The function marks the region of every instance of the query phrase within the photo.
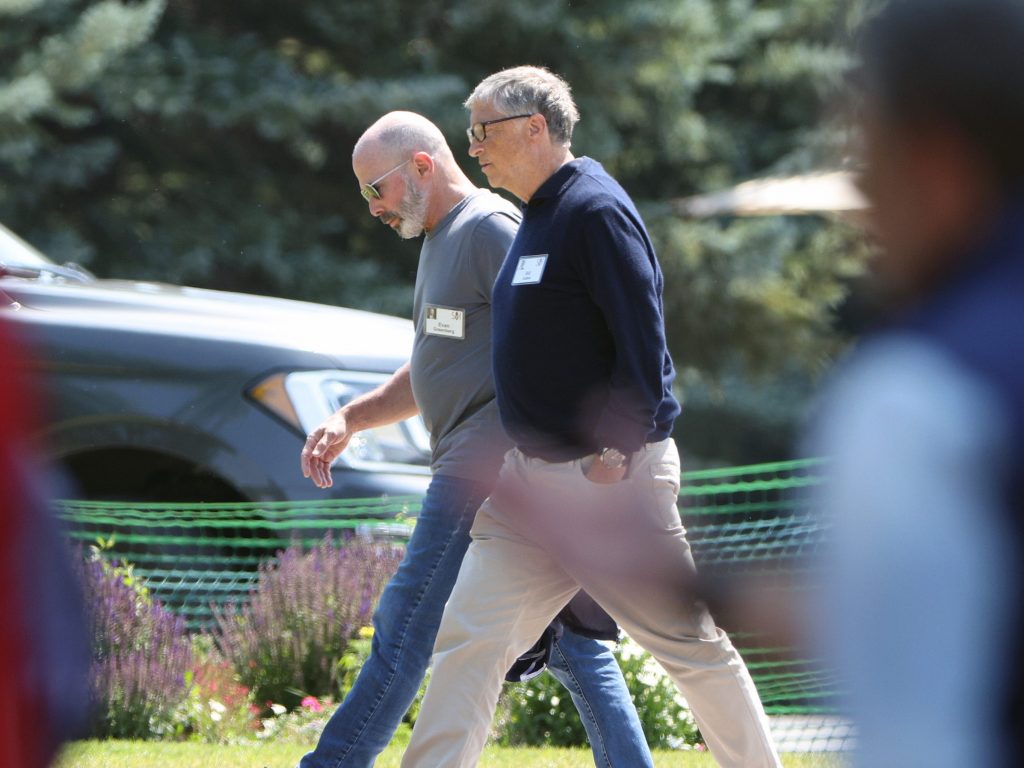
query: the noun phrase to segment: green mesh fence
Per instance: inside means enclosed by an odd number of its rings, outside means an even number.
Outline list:
[[[823,540],[822,525],[809,509],[806,489],[816,484],[821,461],[812,459],[742,467],[692,472],[685,475],[680,494],[681,510],[701,575],[716,582],[739,574],[747,578],[793,576],[806,569],[809,557]],[[729,626],[731,638],[742,653],[770,714],[806,715],[825,711],[836,687],[810,661],[798,658],[790,649],[765,645],[756,635]]]
[[[417,497],[383,499],[214,504],[130,503],[63,501],[57,504],[58,515],[65,520],[71,538],[84,544],[101,546],[109,558],[131,562],[156,599],[185,618],[190,629],[199,630],[213,626],[213,607],[242,603],[256,583],[258,564],[295,541],[311,547],[329,534],[341,541],[348,539],[374,539],[402,543],[407,539],[421,500]]]
[[[714,582],[741,576],[750,584],[763,577],[779,584],[806,584],[814,579],[808,572],[827,532],[811,507],[808,491],[820,481],[823,459],[807,459],[684,473],[680,497],[681,512],[701,575]],[[771,720],[773,734],[781,749],[792,751],[836,751],[849,749],[854,741],[851,725],[834,713],[833,702],[839,683],[819,665],[790,648],[767,644],[761,637],[740,627],[728,626],[730,636],[744,658]]]
[[[244,602],[255,583],[257,565],[296,540],[310,547],[329,534],[342,541],[372,539],[401,545],[407,538],[420,503],[419,497],[385,499],[223,504],[140,504],[70,501],[59,502],[57,508],[75,541],[103,546],[110,557],[129,561],[157,599],[186,618],[191,629],[202,630],[213,624],[213,607]],[[803,492],[818,482],[822,460],[805,460],[689,472],[684,474],[680,496],[681,511],[701,574],[716,580],[735,575],[799,575],[825,535]],[[730,635],[746,660],[782,746],[795,750],[842,749],[848,745],[849,726],[834,716],[829,703],[837,684],[813,663],[787,648],[771,646],[740,626],[729,626]]]

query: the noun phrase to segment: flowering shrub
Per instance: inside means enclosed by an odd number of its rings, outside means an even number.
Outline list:
[[[189,687],[186,675],[192,664],[192,651],[183,621],[155,602],[129,565],[109,563],[94,551],[92,558],[76,558],[89,613],[93,652],[91,683],[93,699],[93,731],[96,736],[118,738],[147,738],[176,731],[174,712],[187,695]]]
[[[499,706],[497,741],[503,745],[585,746],[588,742],[586,733],[569,693],[550,673],[545,673],[525,683],[506,685]],[[627,639],[614,652],[635,705],[648,743],[653,748],[676,748],[700,743],[700,736],[693,719],[672,682],[656,662],[634,642]]]
[[[335,707],[332,698],[319,699],[313,696],[305,696],[295,710],[289,711],[282,705],[274,704],[270,705],[268,715],[260,720],[260,728],[255,736],[262,740],[279,740],[315,746],[327,722],[334,713]]]
[[[216,627],[213,635],[222,654],[233,664],[241,683],[251,689],[256,702],[273,701],[293,710],[305,696],[323,697],[337,693],[341,674],[339,663],[351,638],[369,621],[382,589],[401,561],[402,550],[391,545],[356,543],[337,546],[330,537],[308,553],[295,544],[280,553],[275,561],[261,566],[257,587],[250,593],[250,601],[241,609],[215,610]]]
[[[194,670],[192,680],[195,688],[203,697],[217,701],[224,709],[232,711],[239,710],[249,711],[252,704],[247,687],[238,682],[232,666],[225,660],[213,657],[207,659]]]
[[[187,699],[181,704],[175,714],[175,720],[183,731],[200,740],[211,743],[234,743],[254,737],[260,726],[258,718],[259,708],[253,704],[249,689],[240,683],[232,665],[219,654],[205,635],[193,640],[193,650],[195,658],[193,669],[186,676],[190,689]]]

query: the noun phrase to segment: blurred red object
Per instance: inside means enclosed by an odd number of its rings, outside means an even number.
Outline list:
[[[27,543],[27,517],[30,505],[21,452],[27,449],[31,429],[33,409],[14,341],[4,323],[0,323],[0,613],[4,622],[4,631],[0,633],[0,765],[33,767],[47,765],[52,749],[42,696],[39,691],[27,690],[31,680],[23,673],[29,668],[31,647],[29,626],[30,614],[22,569],[18,567]]]
[[[32,441],[37,426],[35,395],[11,328],[0,319],[0,615],[4,620],[0,638],[0,766],[15,768],[42,768],[50,764],[62,741],[84,732],[88,713],[88,642],[80,593],[70,568],[71,556],[45,496],[45,486],[54,478],[38,460]]]

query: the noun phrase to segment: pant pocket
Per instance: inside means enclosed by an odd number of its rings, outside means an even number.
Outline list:
[[[664,487],[675,497],[677,497],[680,489],[680,479],[679,468],[677,464],[669,462],[650,464],[650,472],[652,485],[656,488]]]
[[[682,526],[681,520],[678,508],[678,497],[680,486],[679,465],[673,462],[661,462],[651,464],[649,468],[649,477],[646,481],[652,497],[652,501],[657,507],[656,513],[658,519],[665,527],[674,529]]]

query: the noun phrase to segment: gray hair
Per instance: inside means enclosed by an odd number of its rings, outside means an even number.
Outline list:
[[[573,100],[570,87],[565,80],[545,68],[530,66],[521,66],[503,70],[489,76],[479,83],[463,105],[468,109],[477,103],[488,103],[507,116],[523,113],[538,113],[544,116],[550,133],[555,141],[566,145],[570,144],[574,127],[579,119],[579,112]]]

